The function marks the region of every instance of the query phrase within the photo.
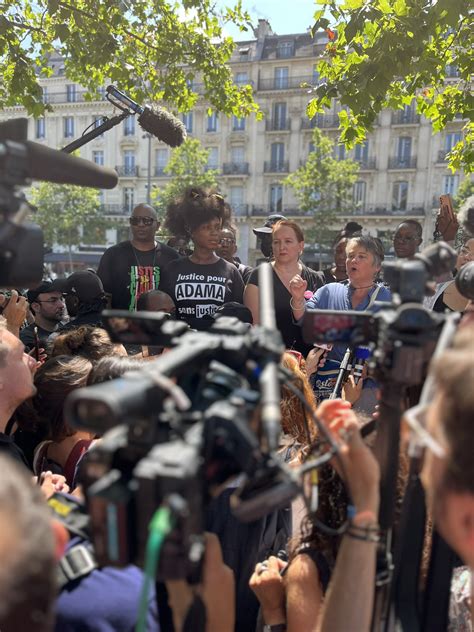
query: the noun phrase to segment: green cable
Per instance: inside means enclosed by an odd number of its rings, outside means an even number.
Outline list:
[[[144,579],[141,591],[138,622],[137,621],[136,632],[146,632],[146,622],[148,607],[148,603],[150,588],[155,579],[159,556],[164,540],[173,528],[173,521],[170,509],[165,506],[161,506],[154,514],[149,525],[149,534],[147,542],[144,572]]]

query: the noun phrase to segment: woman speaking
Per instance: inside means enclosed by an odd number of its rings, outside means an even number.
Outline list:
[[[293,221],[281,220],[272,226],[272,244],[274,260],[272,260],[275,313],[277,327],[282,335],[286,348],[297,350],[306,356],[307,352],[311,349],[311,345],[306,345],[303,341],[300,327],[294,323],[290,306],[291,296],[289,287],[291,279],[296,275],[305,282],[305,290],[312,293],[324,284],[324,278],[322,274],[307,267],[300,260],[304,247],[304,235],[299,225]],[[254,324],[259,323],[259,294],[258,281],[259,267],[252,272],[244,293],[244,303],[251,310]]]

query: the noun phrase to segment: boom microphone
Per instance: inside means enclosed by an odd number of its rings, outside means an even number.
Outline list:
[[[8,172],[13,167],[18,173],[27,178],[62,184],[67,184],[105,189],[111,189],[115,187],[118,181],[117,173],[113,170],[99,166],[94,163],[44,146],[30,141],[25,141],[21,143],[7,140],[0,143],[0,172]]]
[[[182,144],[186,137],[186,130],[184,124],[177,118],[169,112],[158,106],[146,106],[142,107],[122,92],[110,84],[106,90],[112,97],[127,107],[131,109],[134,113],[139,114],[138,121],[143,130],[155,136],[160,140],[172,147],[176,147]]]

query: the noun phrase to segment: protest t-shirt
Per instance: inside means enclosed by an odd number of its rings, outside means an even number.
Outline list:
[[[188,258],[183,258],[171,263],[163,270],[159,289],[167,293],[175,302],[177,317],[185,321],[194,329],[203,330],[209,328],[213,321],[212,317],[217,308],[224,303],[231,301],[242,303],[244,286],[242,278],[237,268],[221,258],[215,263],[203,265],[194,263]]]
[[[157,289],[160,282],[160,276],[163,269],[170,262],[179,258],[178,253],[173,249],[158,241],[156,248],[146,251],[136,250],[129,241],[125,241],[106,250],[100,261],[97,273],[101,279],[106,293],[111,294],[111,308],[116,309],[122,309],[135,310],[140,295],[150,290]]]

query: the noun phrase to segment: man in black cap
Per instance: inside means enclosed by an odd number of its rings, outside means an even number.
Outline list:
[[[57,285],[57,281],[45,281],[35,288],[28,290],[27,297],[30,307],[36,321],[20,330],[20,338],[27,349],[32,349],[36,343],[41,347],[45,348],[46,342],[51,333],[56,332],[65,314],[65,304],[63,295],[61,290]]]
[[[96,273],[91,270],[84,270],[73,273],[67,279],[60,279],[55,281],[56,287],[60,289],[66,296],[66,306],[71,319],[70,321],[59,328],[61,333],[83,325],[90,325],[98,327],[102,327],[102,321],[101,314],[107,303],[107,301],[102,282]]]
[[[254,234],[256,235],[260,243],[260,249],[262,253],[267,260],[271,260],[273,256],[272,245],[272,226],[279,221],[288,219],[284,216],[279,214],[271,214],[267,219],[262,227],[258,227],[253,229]]]

